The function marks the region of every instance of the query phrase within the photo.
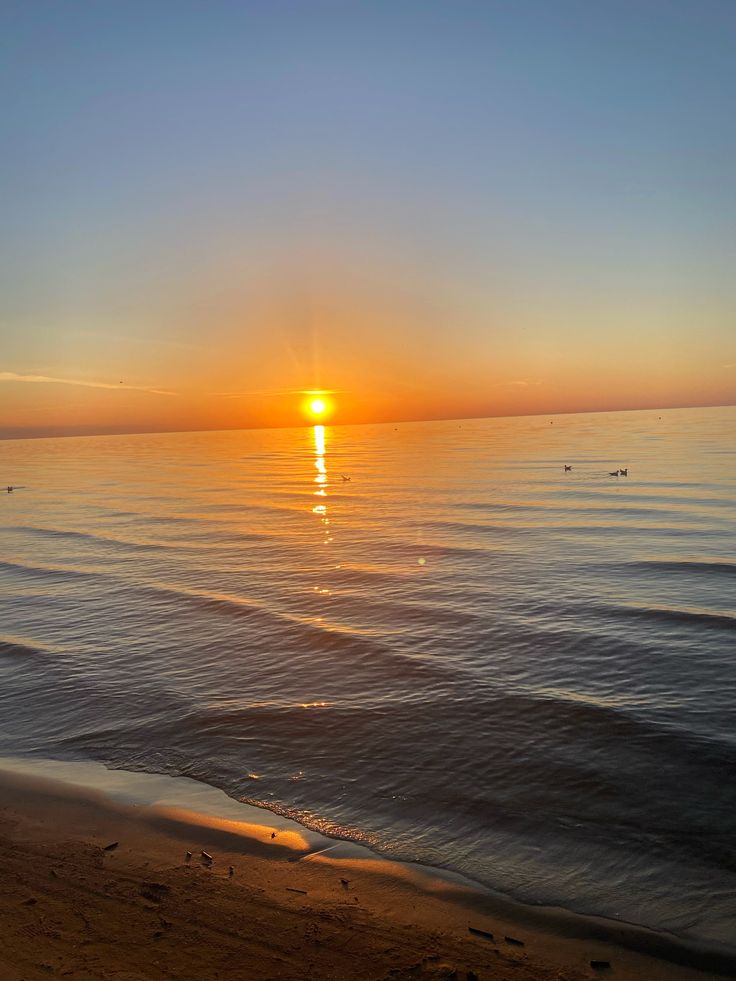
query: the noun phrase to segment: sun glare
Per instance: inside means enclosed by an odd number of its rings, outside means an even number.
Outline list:
[[[333,401],[326,392],[317,391],[307,392],[304,393],[305,398],[302,402],[302,411],[307,418],[313,422],[324,422],[331,416],[334,410],[334,405]]]

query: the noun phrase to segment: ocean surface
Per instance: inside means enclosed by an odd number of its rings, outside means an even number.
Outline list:
[[[0,754],[100,761],[112,767],[187,775],[338,837],[360,841],[384,855],[452,869],[517,899],[618,918],[699,940],[736,943],[736,408],[631,412],[333,428],[26,440],[0,442],[0,480],[23,487],[0,498]]]

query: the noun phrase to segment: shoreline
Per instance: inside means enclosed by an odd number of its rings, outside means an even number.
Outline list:
[[[379,857],[366,847],[319,834],[273,812],[233,800],[223,792],[191,779],[108,769],[101,764],[0,758],[0,852],[11,897],[0,904],[5,945],[0,964],[28,981],[73,962],[74,977],[105,977],[112,964],[127,977],[364,978],[433,976],[528,979],[573,980],[607,975],[644,981],[683,981],[736,975],[736,957],[727,950],[701,947],[638,926],[541,907],[526,907],[450,872]],[[250,914],[225,944],[228,958],[248,951],[249,966],[202,961],[198,931],[211,931],[210,946],[223,918],[243,921],[243,909],[255,914],[266,904],[271,917],[252,935]],[[37,963],[11,961],[29,954],[19,940],[32,932]],[[161,958],[141,974],[142,945]],[[201,896],[203,907],[189,906],[191,892]],[[112,939],[118,928],[136,944]],[[610,962],[611,970],[591,968],[591,961]],[[70,920],[68,911],[81,902],[86,907]],[[96,885],[80,893],[80,881]],[[201,852],[212,854],[213,862],[201,859]],[[54,915],[65,927],[50,926]],[[292,938],[284,946],[284,929]]]

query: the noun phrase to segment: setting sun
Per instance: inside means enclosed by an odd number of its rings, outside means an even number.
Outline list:
[[[306,391],[301,406],[303,414],[312,422],[325,422],[333,413],[335,408],[333,400],[328,395],[325,391]]]

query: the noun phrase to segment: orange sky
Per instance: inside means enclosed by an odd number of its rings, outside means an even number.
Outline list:
[[[73,25],[60,9],[18,5],[3,27],[13,54],[7,65],[6,150],[0,196],[4,225],[0,286],[0,437],[49,433],[287,426],[302,423],[300,391],[323,388],[335,391],[334,423],[731,403],[736,401],[735,132],[728,124],[736,94],[736,70],[717,7],[677,14],[641,8],[538,4],[531,20],[510,5],[346,5],[345,9],[291,5],[286,19],[271,5],[184,5],[177,23],[134,0],[118,10],[91,4]],[[140,44],[139,16],[146,15],[146,44]]]

